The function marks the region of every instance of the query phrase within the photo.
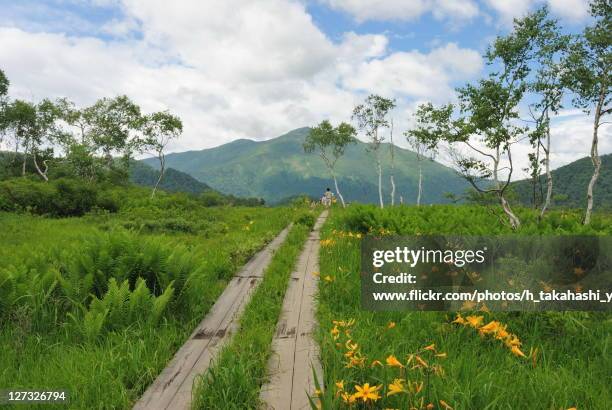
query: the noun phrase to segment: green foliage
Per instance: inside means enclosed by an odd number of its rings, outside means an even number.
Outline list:
[[[413,207],[401,206],[382,211],[372,206],[362,205],[352,205],[346,211],[337,216],[339,222],[348,229],[363,233],[378,232],[381,228],[396,234],[434,234],[438,233],[449,234],[480,235],[507,234],[512,232],[511,227],[500,222],[501,215],[483,206],[448,206],[440,205],[424,207]],[[580,210],[553,211],[541,220],[538,219],[538,213],[530,209],[518,208],[517,213],[525,223],[517,232],[525,235],[542,234],[610,234],[612,230],[612,218],[609,214],[597,215],[590,227],[582,226]]]
[[[308,211],[302,211],[295,219],[295,223],[310,228],[314,227],[314,225],[316,221],[316,216],[312,210]]]
[[[0,68],[0,98],[3,98],[8,92],[9,84],[10,84],[4,72]]]
[[[90,211],[95,207],[112,212],[117,210],[118,204],[98,191],[95,187],[80,180],[68,179],[57,179],[49,183],[45,183],[27,178],[16,178],[0,182],[0,210],[7,211],[27,211],[35,214],[57,216],[80,216]]]
[[[388,99],[374,94],[370,94],[363,103],[356,106],[353,111],[352,118],[358,123],[358,128],[364,132],[369,137],[374,150],[384,139],[383,135],[379,135],[380,129],[389,127],[390,123],[387,117],[390,112],[396,105],[395,100]]]
[[[339,402],[334,383],[343,380],[345,391],[354,392],[354,384],[384,385],[383,390],[398,376],[413,381],[423,377],[424,385],[420,394],[383,396],[371,408],[406,408],[406,400],[424,398],[424,406],[431,402],[436,409],[440,399],[455,409],[516,408],[534,408],[565,409],[573,407],[606,410],[612,402],[607,380],[611,363],[608,353],[612,321],[609,313],[587,312],[463,312],[464,317],[471,314],[484,315],[484,324],[491,320],[500,321],[522,341],[525,354],[532,348],[537,350],[535,357],[528,360],[515,357],[499,344],[482,337],[473,330],[450,324],[456,315],[449,312],[375,312],[363,310],[360,299],[361,259],[359,239],[337,232],[355,231],[380,233],[380,229],[404,235],[432,234],[483,235],[511,234],[511,228],[500,226],[495,217],[482,207],[468,206],[397,207],[381,210],[371,206],[351,206],[345,210],[335,208],[322,232],[322,239],[332,239],[333,244],[320,248],[320,275],[332,275],[333,281],[320,281],[317,318],[320,328],[317,333],[325,379],[320,382],[326,387],[322,403]],[[596,225],[586,229],[581,223],[581,213],[552,211],[539,223],[535,211],[517,209],[524,223],[517,234],[571,234],[592,233],[610,235],[611,215],[600,215]],[[433,343],[437,352],[443,352],[447,355],[439,364],[445,369],[442,377],[424,377],[407,365],[405,369],[369,365],[376,359],[385,364],[385,358],[392,354],[405,364],[408,355]],[[330,332],[336,321],[355,320],[350,329],[350,338],[366,361],[365,367],[347,368],[344,343],[337,345]],[[431,365],[430,356],[422,356]]]
[[[333,170],[335,163],[344,153],[345,148],[350,144],[354,144],[356,141],[355,137],[356,131],[350,124],[342,123],[334,128],[328,120],[324,120],[318,125],[310,130],[303,144],[305,152],[310,153],[317,151],[326,163],[329,168]]]
[[[164,173],[164,176],[160,184],[159,188],[169,192],[180,192],[191,193],[197,195],[212,189],[209,186],[199,181],[187,174],[169,167]],[[133,183],[141,186],[154,187],[159,177],[159,171],[142,162],[137,161],[133,161],[130,167],[129,179]]]
[[[217,298],[235,271],[292,219],[292,211],[285,208],[205,208],[191,197],[171,208],[172,196],[163,195],[151,201],[147,190],[119,190],[125,204],[117,214],[92,213],[80,218],[51,219],[23,214],[0,213],[0,341],[2,347],[0,385],[23,388],[31,384],[71,389],[71,406],[77,408],[129,408],[163,368]],[[139,226],[135,221],[158,221],[161,228],[150,231]],[[135,224],[129,231],[122,227],[129,223]]]

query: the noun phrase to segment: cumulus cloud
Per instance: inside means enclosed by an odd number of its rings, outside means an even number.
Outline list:
[[[551,11],[557,15],[572,21],[581,21],[587,18],[589,12],[588,7],[588,2],[584,0],[548,0],[548,3],[551,9]]]
[[[502,24],[511,24],[514,18],[518,18],[524,15],[532,8],[546,4],[550,7],[551,12],[555,15],[571,23],[583,21],[588,15],[588,0],[514,0],[510,1],[506,0],[485,0],[486,4],[497,13],[501,20]]]
[[[469,49],[461,49],[456,44],[450,43],[443,47],[436,48],[426,55],[418,51],[406,52],[396,52],[384,58],[364,62],[355,68],[355,72],[345,78],[345,85],[356,90],[368,90],[390,96],[397,94],[410,97],[426,99],[442,102],[448,99],[453,92],[449,84],[458,78],[468,78],[480,72],[482,65],[481,57],[476,51]]]
[[[12,97],[36,100],[46,97],[68,97],[81,106],[92,104],[98,98],[126,93],[147,111],[168,109],[180,116],[184,123],[184,136],[169,148],[173,151],[207,148],[239,138],[272,138],[297,127],[315,124],[325,118],[335,121],[348,121],[353,106],[371,91],[397,98],[399,106],[394,114],[397,128],[403,131],[410,123],[410,117],[418,101],[446,102],[454,97],[454,84],[468,80],[482,71],[482,62],[478,52],[452,43],[441,42],[429,50],[397,51],[389,46],[390,34],[366,34],[346,32],[336,40],[330,39],[313,21],[302,2],[286,0],[207,2],[207,8],[198,0],[169,2],[157,0],[94,0],[99,3],[121,10],[87,35],[80,32],[45,30],[43,26],[21,25],[17,19],[10,24],[0,19],[0,63],[10,79]],[[440,8],[435,12],[460,14],[465,2],[453,0],[435,0]],[[569,116],[558,139],[572,139],[572,133],[583,133],[583,128],[576,129],[576,117]],[[577,157],[588,151],[574,147],[559,148],[559,158],[574,149]],[[415,2],[396,2],[396,14],[409,16],[402,8]],[[430,7],[430,0],[422,0],[424,7]],[[474,7],[466,16],[478,12]],[[611,149],[603,142],[602,149]]]
[[[336,0],[319,0],[332,8],[347,13],[359,22],[370,21],[408,21],[415,20],[425,14],[430,13],[438,20],[447,20],[454,24],[469,21],[489,10],[493,11],[502,25],[510,25],[514,18],[521,17],[534,7],[548,4],[553,14],[572,23],[584,20],[588,14],[588,0],[481,0],[482,6],[474,0]]]
[[[170,149],[177,150],[211,147],[240,137],[271,138],[296,127],[313,124],[324,118],[347,121],[353,105],[361,98],[360,90],[377,91],[392,96],[451,98],[452,92],[450,81],[472,73],[481,67],[476,52],[451,44],[439,47],[427,54],[418,52],[389,52],[387,35],[345,33],[339,42],[333,42],[316,26],[301,3],[288,0],[210,2],[204,9],[199,1],[166,2],[159,0],[125,0],[119,4],[124,13],[124,20],[113,18],[101,28],[112,35],[109,39],[8,27],[0,28],[3,45],[0,49],[0,60],[12,83],[11,94],[16,97],[38,99],[49,96],[67,96],[81,105],[92,104],[97,98],[125,93],[148,110],[168,109],[180,115],[185,124],[184,137]]]
[[[353,16],[357,21],[376,20],[397,20],[402,21],[413,20],[426,13],[432,13],[437,19],[470,19],[478,15],[479,11],[477,4],[471,0],[413,0],[409,1],[403,0],[322,0],[332,8],[348,13]]]

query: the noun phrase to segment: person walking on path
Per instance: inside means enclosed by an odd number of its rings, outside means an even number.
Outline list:
[[[329,187],[328,187],[325,192],[323,196],[322,201],[323,205],[327,207],[330,207],[333,201],[334,194],[331,191]]]

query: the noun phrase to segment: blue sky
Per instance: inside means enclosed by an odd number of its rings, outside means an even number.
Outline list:
[[[65,96],[84,106],[102,97],[126,93],[146,110],[168,109],[180,115],[185,124],[184,137],[170,149],[177,151],[210,147],[239,138],[265,139],[328,118],[334,121],[349,121],[351,108],[371,91],[399,100],[394,119],[399,128],[409,129],[416,104],[428,101],[443,103],[455,99],[454,88],[481,77],[487,70],[480,55],[497,34],[509,32],[512,19],[546,3],[568,32],[576,32],[589,22],[585,0],[321,0],[311,1],[289,0],[177,0],[170,2],[159,0],[0,0],[0,65],[11,81],[11,96],[33,100]],[[589,117],[569,107],[556,122],[553,165],[558,166],[588,154]],[[602,138],[602,152],[612,151],[609,139]],[[527,146],[519,148],[526,157]]]

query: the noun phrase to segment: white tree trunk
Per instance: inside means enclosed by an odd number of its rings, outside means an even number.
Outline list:
[[[341,193],[338,187],[337,179],[335,175],[335,173],[332,174],[336,191],[337,194],[340,199],[343,209],[344,208],[346,207],[345,202]]]
[[[420,163],[419,166],[419,172],[418,189],[417,202],[417,206],[420,206],[422,193],[422,167]]]
[[[46,182],[48,182],[48,175],[47,177],[48,167],[46,161],[43,161],[44,166],[45,164],[45,169],[46,170],[42,171],[38,164],[37,160],[36,155],[37,154],[33,153],[33,161],[36,169],[38,173],[45,181]]]
[[[393,120],[391,120],[390,133],[390,139],[391,173],[390,177],[391,189],[391,206],[395,206],[395,195],[396,189],[394,179],[394,155],[393,132]]]
[[[593,205],[593,190],[600,173],[601,164],[601,160],[598,154],[598,131],[601,115],[602,108],[604,103],[606,87],[602,85],[599,98],[595,112],[592,146],[591,149],[591,159],[594,169],[593,174],[587,188],[587,206],[584,219],[584,225],[590,224]]]
[[[396,188],[394,180],[394,176],[393,173],[390,177],[391,189],[391,206],[394,206],[395,202],[395,194]]]
[[[545,152],[546,173],[547,183],[547,190],[546,195],[542,209],[540,214],[540,218],[542,218],[550,205],[552,196],[553,181],[550,166],[550,128],[551,127],[547,126],[547,144]]]
[[[498,175],[500,159],[501,155],[499,146],[496,150],[496,155],[494,160],[493,177],[496,184],[497,191],[503,210],[508,217],[511,226],[514,231],[519,228],[521,224],[519,218],[515,215],[510,206],[504,196],[504,188],[502,188],[499,178],[499,173]],[[508,153],[510,164],[512,164],[511,159],[510,149],[508,149]]]
[[[511,227],[515,230],[519,228],[521,224],[519,219],[513,212],[509,204],[505,198],[504,197],[502,192],[500,195],[500,201],[502,205],[502,207],[504,211],[508,217]]]
[[[377,159],[378,179],[378,188],[379,198],[380,208],[383,209],[384,207],[383,197],[382,190],[382,166],[379,159],[378,161]]]
[[[160,173],[157,181],[152,191],[151,196],[151,200],[155,195],[159,185],[164,175],[165,169],[165,155],[162,153],[159,154],[160,166]]]

